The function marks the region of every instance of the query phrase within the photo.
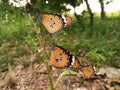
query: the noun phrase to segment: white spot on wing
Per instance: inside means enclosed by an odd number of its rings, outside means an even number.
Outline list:
[[[63,15],[61,15],[62,18],[65,24],[64,28],[65,26],[66,28],[67,22],[66,17]]]
[[[97,67],[93,66],[94,72],[96,75],[96,68]]]
[[[75,60],[75,56],[72,56],[72,60],[71,64],[73,67]]]

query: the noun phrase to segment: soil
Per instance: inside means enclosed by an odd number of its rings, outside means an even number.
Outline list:
[[[0,73],[0,90],[48,90],[50,86],[50,85],[47,72],[46,67],[44,63],[34,64],[28,67],[23,67],[25,66],[21,65],[15,67],[9,66],[9,69],[7,71],[1,72]],[[55,90],[120,90],[120,70],[119,68],[109,67],[105,68],[104,66],[104,68],[100,68],[100,71],[96,74],[98,74],[98,76],[90,78],[91,79],[84,79],[82,76],[70,75],[63,76],[56,86]],[[57,69],[51,66],[50,67],[50,68],[53,84],[54,85],[57,79],[61,72],[62,72],[66,69]]]

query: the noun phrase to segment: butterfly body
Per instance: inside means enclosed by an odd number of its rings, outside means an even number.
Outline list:
[[[55,33],[59,31],[63,28],[71,24],[72,23],[72,19],[70,17],[62,15],[56,14],[40,14],[39,17],[40,20],[43,25],[45,26],[49,33]]]

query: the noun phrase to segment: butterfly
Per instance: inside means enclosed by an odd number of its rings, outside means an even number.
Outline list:
[[[59,68],[68,68],[69,67],[73,69],[80,68],[81,65],[80,64],[79,60],[72,54],[62,47],[58,46],[54,44],[52,44],[51,53],[51,59],[50,60],[52,65]]]
[[[69,67],[73,69],[80,69],[82,71],[84,78],[88,79],[89,78],[90,78],[95,75],[96,75],[96,74],[99,70],[99,68],[97,68],[94,66],[93,65],[87,66],[82,65],[80,61],[79,63],[79,60],[72,54],[62,47],[57,45],[53,43],[51,49],[51,56],[50,60],[52,65],[58,68],[69,68]]]
[[[82,67],[82,71],[85,79],[91,78],[92,76],[96,75],[97,72],[99,72],[99,68],[95,68],[97,67],[90,65],[92,66],[86,66]]]
[[[55,33],[59,31],[63,28],[68,26],[72,23],[72,19],[70,17],[62,15],[56,14],[39,14],[39,18],[42,24],[45,26],[49,33]]]

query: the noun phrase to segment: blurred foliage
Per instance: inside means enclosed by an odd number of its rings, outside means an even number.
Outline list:
[[[1,0],[0,5],[0,13],[1,11],[0,18],[0,22],[1,20],[0,27],[0,69],[4,71],[7,67],[9,62],[12,65],[20,64],[21,63],[25,65],[23,66],[28,66],[30,62],[29,62],[31,59],[31,55],[35,54],[37,49],[43,47],[39,44],[41,43],[45,43],[44,44],[47,48],[48,52],[49,52],[50,44],[53,42],[65,48],[72,53],[79,56],[79,55],[86,54],[89,56],[90,60],[100,66],[103,65],[109,65],[113,66],[120,67],[120,39],[119,41],[120,35],[120,24],[119,26],[120,20],[120,14],[118,13],[117,15],[111,14],[107,15],[107,17],[104,21],[100,19],[100,16],[97,12],[94,16],[94,26],[91,27],[88,23],[88,14],[85,10],[81,15],[78,15],[84,23],[85,27],[83,31],[82,27],[77,20],[74,15],[71,15],[72,19],[73,17],[74,23],[70,26],[65,28],[58,33],[54,35],[50,35],[44,26],[40,23],[38,17],[34,18],[37,20],[32,20],[30,15],[26,12],[28,8],[29,13],[31,13],[35,11],[37,13],[33,13],[32,16],[38,15],[36,14],[39,13],[58,13],[65,14],[69,11],[65,8],[66,4],[70,4],[75,7],[76,6],[80,5],[82,2],[82,0],[49,0],[49,2],[47,5],[45,0],[32,0],[32,4],[31,6],[26,8],[24,7],[17,8],[12,6],[8,4],[8,0]],[[35,62],[44,61],[44,60],[49,59],[49,54],[48,56],[44,55],[49,53],[46,53],[39,56],[39,57],[35,59]],[[38,34],[36,34],[36,29],[34,25],[35,23],[39,26],[41,31],[40,34],[42,36],[42,40],[40,41],[39,42]]]
[[[69,10],[66,8],[67,3],[68,4],[69,4],[73,6],[73,7],[78,6],[84,1],[82,0],[33,0],[30,2],[34,5],[28,5],[28,9],[31,13],[32,11],[30,10],[34,10],[42,13],[47,13],[45,12],[50,13],[59,13],[64,12]]]

